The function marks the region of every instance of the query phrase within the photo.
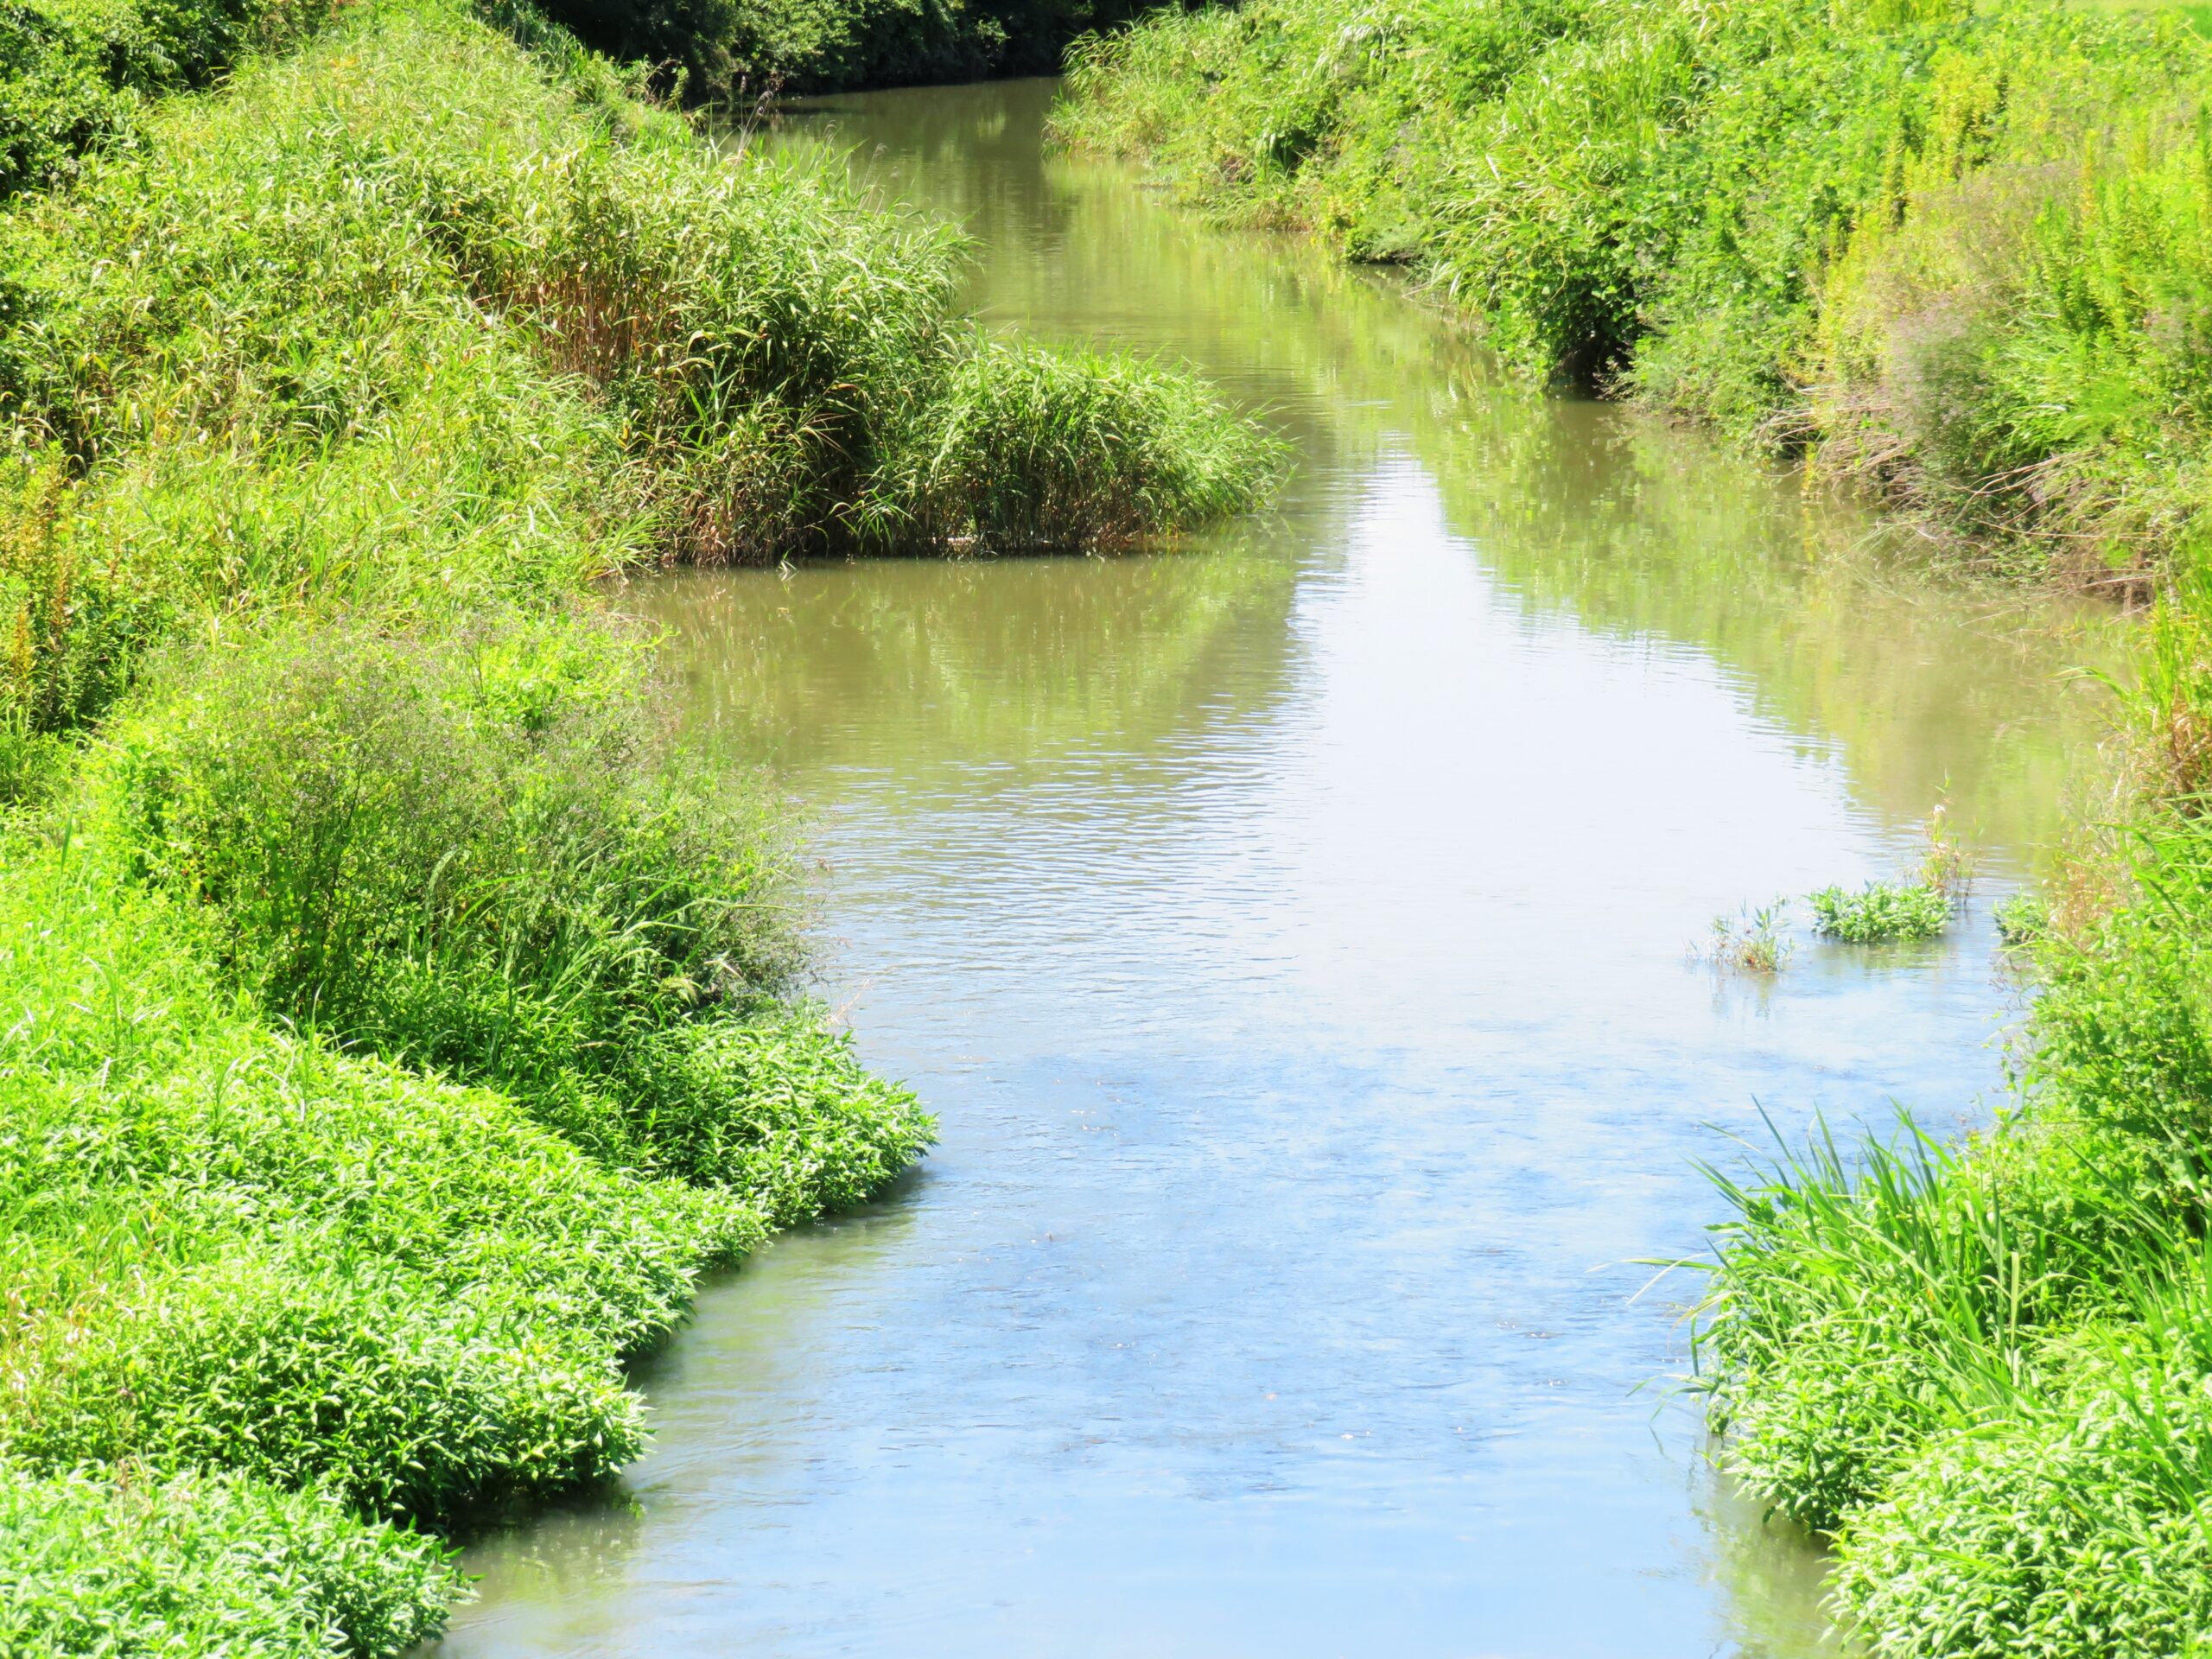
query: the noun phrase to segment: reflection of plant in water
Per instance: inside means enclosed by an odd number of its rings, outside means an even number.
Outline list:
[[[1849,1651],[1829,1612],[1826,1592],[1831,1556],[1816,1538],[1774,1514],[1716,1468],[1709,1468],[1694,1487],[1693,1503],[1704,1527],[1707,1577],[1726,1587],[1731,1651],[1738,1659],[1837,1659]]]
[[[1298,567],[1254,553],[1242,529],[1198,550],[1103,559],[1055,559],[954,565],[906,561],[799,567],[785,573],[683,573],[633,588],[631,602],[670,629],[687,671],[692,715],[729,753],[785,762],[801,744],[811,761],[831,760],[856,728],[824,714],[890,697],[906,710],[914,754],[938,753],[948,766],[1064,752],[1110,730],[1127,751],[1142,752],[1187,734],[1191,720],[1245,717],[1281,693],[1287,666],[1282,647]]]
[[[1059,157],[1017,192],[1005,188],[1016,147],[1033,145],[1046,91],[1019,86],[950,95],[1019,111],[1007,133],[988,139],[994,168],[964,169],[940,153],[919,100],[881,106],[899,140],[879,168],[934,210],[960,213],[987,245],[969,296],[988,313],[1045,335],[1095,331],[1097,295],[1110,295],[1117,323],[1272,405],[1270,421],[1294,433],[1310,479],[1377,450],[1410,456],[1437,485],[1449,531],[1476,543],[1489,586],[1539,625],[1560,620],[1637,650],[1710,661],[1763,721],[1827,745],[1847,769],[1854,793],[1885,818],[1919,811],[1948,784],[1983,803],[1992,842],[2047,841],[2063,817],[2068,751],[2061,721],[2094,719],[2088,700],[2053,695],[2059,669],[2101,656],[2104,614],[2030,610],[1942,579],[1915,550],[1870,542],[1871,518],[1852,502],[1804,491],[1791,474],[1748,464],[1701,437],[1620,410],[1501,386],[1465,333],[1404,297],[1397,284],[1339,266],[1313,247],[1197,232],[1172,206],[1129,188],[1125,172]],[[983,111],[956,101],[963,137]]]

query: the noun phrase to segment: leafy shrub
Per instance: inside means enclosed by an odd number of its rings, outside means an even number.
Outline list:
[[[802,1009],[741,1019],[696,1020],[669,1027],[626,1048],[609,1086],[626,1104],[635,1160],[652,1170],[735,1191],[760,1207],[772,1225],[789,1225],[864,1202],[897,1177],[927,1146],[934,1126],[908,1090],[867,1073],[854,1055],[849,1038],[828,1031],[815,1010]]]
[[[1851,944],[1936,938],[1948,926],[1953,909],[1948,893],[1941,887],[1916,882],[1871,882],[1856,893],[1833,886],[1808,895],[1818,933]]]
[[[1994,918],[2000,943],[2008,949],[2015,950],[2035,944],[2045,936],[2050,925],[2048,906],[2041,896],[2033,891],[2023,889],[1996,905]]]
[[[393,1659],[442,1630],[454,1580],[435,1541],[359,1519],[328,1494],[286,1492],[236,1477],[191,1475],[156,1481],[130,1469],[39,1477],[16,1468],[0,1475],[0,1647],[20,1659],[62,1659],[62,1656],[157,1654],[205,1659],[249,1652],[275,1659],[321,1659],[339,1649],[363,1659]]]
[[[1970,1155],[1938,1145],[1907,1120],[1896,1143],[1871,1139],[1846,1152],[1825,1134],[1747,1183],[1714,1177],[1734,1216],[1715,1227],[1719,1262],[1699,1356],[1716,1424],[1729,1430],[1726,1462],[1753,1493],[1805,1525],[1826,1531],[1871,1498],[1926,1433],[1976,1414],[2004,1357],[2120,1294],[2113,1274],[2121,1262],[2159,1263],[2174,1242],[2171,1219],[2146,1192],[2140,1159],[2124,1145],[2014,1125],[1974,1144]]]
[[[656,690],[643,643],[593,622],[512,620],[433,642],[352,626],[286,632],[196,659],[173,696],[124,729],[113,763],[119,818],[149,880],[211,907],[222,953],[256,994],[285,1013],[353,1030],[395,957],[464,977],[474,966],[493,970],[512,996],[554,999],[594,1044],[693,1007],[741,1003],[779,988],[797,965],[788,849],[766,791],[709,772],[678,747],[652,708]],[[464,1018],[451,1040],[496,1050],[498,1033],[470,1033]],[[458,1050],[408,1049],[430,1065],[454,1064]]]
[[[2212,1637],[2212,1575],[2206,1573],[2202,1495],[2212,1480],[2212,1400],[2203,1386],[2212,1365],[2202,1284],[2162,1292],[2126,1323],[2093,1325],[2055,1342],[2035,1357],[2033,1385],[2010,1389],[2002,1417],[1932,1438],[1899,1472],[1880,1501],[1855,1516],[1841,1540],[1837,1591],[1870,1652],[1886,1659],[1967,1656],[1973,1659],[2066,1659],[2083,1654],[2199,1655]]]

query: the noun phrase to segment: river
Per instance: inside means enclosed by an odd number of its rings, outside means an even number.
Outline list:
[[[704,1291],[696,1322],[640,1369],[658,1437],[623,1488],[475,1546],[482,1597],[459,1614],[442,1655],[795,1656],[1807,1656],[1826,1652],[1815,1553],[1769,1527],[1711,1471],[1694,1414],[1664,1383],[1685,1370],[1694,1276],[1637,1265],[1699,1250],[1719,1208],[1694,1160],[1738,1164],[1767,1131],[1910,1107],[1940,1128],[1986,1114],[2016,995],[1995,965],[1989,906],[2057,836],[2102,715],[2067,668],[2106,647],[2094,620],[1930,581],[1853,510],[1649,419],[1498,385],[1472,344],[1386,281],[1339,269],[1290,240],[1213,232],[1109,168],[1045,156],[1046,82],[841,98],[788,121],[773,143],[841,144],[883,196],[963,219],[979,242],[972,296],[989,323],[1187,358],[1290,435],[1299,467],[1278,511],[1181,549],[1120,559],[859,565],[671,576],[629,596],[671,629],[694,728],[734,766],[771,765],[811,810],[823,868],[824,995],[850,1014],[869,1060],[918,1087],[944,1130],[927,1165],[870,1211],[788,1236]],[[1940,944],[1867,953],[1812,941],[1770,982],[1689,961],[1716,913],[1894,871],[1940,798],[1980,860],[1976,904]]]

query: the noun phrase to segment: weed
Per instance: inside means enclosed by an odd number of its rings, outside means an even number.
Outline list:
[[[1933,938],[1948,927],[1952,914],[1951,896],[1941,887],[1922,882],[1886,883],[1876,881],[1854,893],[1833,886],[1808,895],[1807,901],[1813,912],[1815,931],[1824,937],[1852,944]]]
[[[2048,933],[2050,924],[2047,903],[2039,893],[2024,888],[2000,902],[1994,910],[1994,919],[2000,942],[2006,949],[2016,950],[2033,945]]]
[[[1770,976],[1779,972],[1787,963],[1795,946],[1783,931],[1787,902],[1779,899],[1769,906],[1754,909],[1747,907],[1738,918],[1716,917],[1713,922],[1710,940],[1698,953],[1716,967],[1752,974]]]

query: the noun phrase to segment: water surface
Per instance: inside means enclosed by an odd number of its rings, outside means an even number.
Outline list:
[[[1276,240],[1209,232],[1109,169],[1042,158],[1043,82],[841,99],[793,124],[777,142],[842,143],[884,198],[963,218],[980,243],[973,296],[992,323],[1186,357],[1291,434],[1300,467],[1278,513],[1147,557],[977,564],[888,563],[671,578],[632,596],[673,630],[696,728],[735,766],[768,761],[813,808],[824,866],[828,996],[849,1010],[871,1061],[913,1082],[943,1120],[943,1146],[873,1211],[787,1237],[706,1290],[696,1324],[641,1372],[659,1435],[619,1500],[575,1507],[474,1551],[483,1588],[442,1651],[487,1655],[1805,1656],[1824,1651],[1816,1560],[1711,1474],[1693,1415],[1649,1384],[1687,1364],[1680,1279],[1643,1294],[1649,1259],[1697,1250],[1715,1207],[1692,1161],[1741,1156],[1731,1136],[1910,1105],[1939,1125],[1974,1120],[1999,1084],[1998,1033],[2014,997],[1993,967],[1987,899],[2021,877],[2063,824],[2070,772],[2101,716],[2063,670],[2099,647],[2070,617],[1928,582],[1848,510],[1655,423],[1497,387],[1467,341],[1396,290]],[[1894,869],[1941,798],[1981,859],[1980,901],[1941,945],[1875,955],[1802,943],[1771,983],[1723,976],[1685,958],[1716,913]]]

